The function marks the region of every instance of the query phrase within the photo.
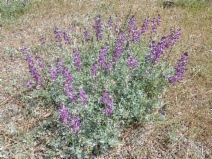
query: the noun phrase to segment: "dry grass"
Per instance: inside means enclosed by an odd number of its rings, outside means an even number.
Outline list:
[[[105,1],[93,0],[88,2],[82,1],[60,1],[48,0],[36,3],[36,6],[26,14],[18,19],[17,23],[4,27],[0,28],[1,41],[0,46],[2,48],[19,48],[23,45],[28,46],[35,46],[39,44],[38,37],[45,36],[47,41],[51,42],[53,38],[51,35],[55,26],[66,27],[74,21],[81,22],[83,26],[90,20],[85,17],[92,17],[97,14],[102,13],[103,17],[108,17],[110,13],[125,17],[128,13],[132,5],[132,12],[140,22],[148,16],[152,17],[161,14],[162,22],[158,32],[160,36],[168,33],[170,27],[182,28],[182,36],[180,40],[170,53],[169,58],[174,65],[177,59],[185,52],[189,51],[189,60],[188,69],[185,78],[178,84],[170,89],[168,93],[163,96],[167,106],[167,108],[165,120],[145,123],[142,125],[135,125],[123,135],[123,144],[113,150],[108,154],[106,154],[105,158],[112,156],[119,158],[208,158],[212,158],[212,62],[212,6],[202,9],[193,9],[178,7],[162,8],[159,1],[151,0],[145,1],[141,0],[115,1]],[[18,139],[16,135],[12,136],[6,134],[5,129],[12,121],[19,128],[21,132],[25,131],[28,132],[33,125],[37,123],[37,119],[32,119],[27,121],[22,116],[24,109],[24,104],[16,100],[17,98],[9,96],[20,93],[17,93],[23,89],[14,84],[14,80],[18,83],[22,82],[22,77],[25,76],[25,71],[26,66],[22,58],[12,57],[5,59],[3,49],[0,52],[1,72],[0,91],[1,113],[5,115],[6,120],[0,124],[1,129],[0,134],[7,143],[6,147],[10,150],[13,143],[19,143]],[[31,158],[34,158],[32,154],[37,153],[37,147],[35,143],[35,150],[26,150],[31,153]],[[11,93],[4,90],[13,84]],[[10,151],[11,158],[17,158],[17,156]],[[9,108],[13,105],[16,108]],[[39,149],[39,154],[43,151]],[[26,149],[22,144],[23,150]]]

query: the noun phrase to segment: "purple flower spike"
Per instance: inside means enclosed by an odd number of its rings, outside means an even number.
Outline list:
[[[128,23],[128,27],[129,39],[130,40],[134,42],[140,42],[141,35],[141,31],[138,29],[137,28],[135,20],[135,18],[133,15]]]
[[[153,18],[152,23],[152,32],[151,30],[152,34],[154,32],[156,32],[157,26],[157,19],[155,18]]]
[[[26,80],[25,83],[27,87],[28,87],[31,91],[34,87],[33,83],[28,80]]]
[[[149,20],[147,19],[145,19],[142,26],[141,30],[141,34],[143,34],[147,31],[148,27]]]
[[[123,51],[123,46],[126,38],[123,32],[121,32],[120,35],[116,40],[115,48],[113,57],[113,61],[116,61],[121,55]]]
[[[86,104],[87,102],[86,91],[85,93],[84,89],[80,89],[79,91],[80,91],[79,97],[80,97],[82,104]]]
[[[138,63],[138,61],[132,57],[132,56],[131,54],[128,58],[128,59],[127,63],[130,68],[131,69],[137,68],[136,67]]]
[[[56,79],[58,75],[57,74],[56,70],[52,67],[51,67],[49,71],[50,72],[50,76],[53,81],[53,83]]]
[[[74,51],[74,63],[76,67],[77,72],[78,71],[82,71],[82,66],[80,57],[79,53],[77,49],[74,49],[73,53]]]
[[[178,40],[179,40],[181,33],[181,29],[177,29],[176,31],[172,29],[171,28],[170,33],[167,37],[167,41],[166,48],[172,47],[176,42]]]
[[[111,31],[113,22],[112,19],[112,18],[111,15],[108,21],[108,27]]]
[[[95,62],[94,63],[91,69],[91,73],[92,77],[96,76],[96,74],[98,70],[98,62],[97,61]]]
[[[41,57],[37,56],[36,57],[36,58],[39,64],[40,68],[44,69],[42,68],[44,68],[43,59]]]
[[[167,45],[167,42],[168,38],[166,37],[162,37],[160,41],[157,43],[154,41],[152,41],[152,43],[150,47],[150,51],[146,58],[146,59],[151,60],[152,63],[154,64],[159,60],[161,56],[164,52],[165,49]]]
[[[56,64],[58,73],[61,74],[63,73],[63,62],[62,58],[58,58]]]
[[[188,59],[188,53],[185,53],[182,57],[178,62],[175,68],[175,74],[168,79],[170,81],[168,82],[174,85],[183,78],[184,74],[186,71],[186,66]]]
[[[106,64],[106,57],[108,53],[108,47],[106,44],[105,47],[104,45],[100,51],[99,50],[99,55],[98,64],[102,67],[104,68]]]
[[[54,33],[55,33],[55,37],[57,42],[61,42],[62,40],[62,34],[61,30],[60,30],[57,28],[55,28]]]
[[[24,45],[21,49],[24,55],[25,54],[27,53],[27,49]]]
[[[89,30],[85,28],[84,33],[84,37],[86,42],[90,41],[90,36],[88,31]]]
[[[71,87],[70,88],[70,84],[67,80],[64,85],[64,89],[66,93],[66,94],[69,98],[71,103],[75,103],[77,99],[76,93],[75,95],[74,93]]]
[[[93,27],[96,33],[96,36],[98,41],[101,40],[102,40],[103,30],[103,23],[101,21],[101,17],[99,14],[97,17],[96,15],[95,24]]]
[[[68,109],[65,105],[61,104],[58,108],[59,114],[60,114],[59,119],[60,120],[66,125],[68,124],[68,120],[70,120],[71,119],[69,114]]]
[[[103,113],[107,116],[111,115],[113,111],[113,107],[112,109],[113,106],[113,102],[114,103],[112,98],[110,98],[110,96],[108,92],[106,91],[104,91],[101,98],[101,102],[105,104],[107,106],[103,111]]]
[[[62,73],[65,79],[66,79],[66,83],[71,84],[73,82],[73,78],[71,73],[70,72],[68,68],[64,68],[63,72]]]
[[[70,39],[68,35],[68,31],[66,30],[64,30],[63,35],[63,39],[64,37],[65,44],[70,44]]]
[[[81,124],[80,121],[80,117],[73,117],[75,118],[71,118],[71,124],[70,128],[74,131],[75,134],[79,132]]]
[[[103,112],[106,116],[110,116],[111,115],[113,111],[112,107],[108,107],[104,109]]]
[[[42,80],[41,76],[38,71],[36,67],[32,56],[31,55],[27,55],[26,58],[27,64],[28,62],[29,71],[31,75],[37,84],[42,84]]]

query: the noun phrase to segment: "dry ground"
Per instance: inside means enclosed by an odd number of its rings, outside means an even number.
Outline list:
[[[190,8],[177,7],[163,8],[160,5],[162,1],[150,0],[145,1],[141,0],[126,0],[106,1],[92,0],[88,2],[82,1],[64,1],[46,0],[36,4],[30,11],[13,23],[5,26],[0,27],[0,71],[0,98],[1,116],[0,134],[3,139],[9,143],[5,145],[9,150],[12,145],[11,143],[17,143],[16,137],[6,135],[4,129],[12,122],[21,129],[29,132],[30,126],[37,122],[32,120],[26,122],[21,116],[23,105],[16,97],[23,89],[20,84],[23,78],[26,74],[26,65],[24,60],[20,55],[8,52],[9,48],[19,49],[22,45],[29,46],[35,46],[39,44],[38,38],[42,36],[46,37],[47,42],[52,42],[53,29],[57,26],[62,27],[66,27],[74,21],[81,22],[85,22],[89,20],[85,17],[93,17],[97,14],[101,14],[105,17],[108,17],[110,13],[115,14],[121,17],[125,17],[129,12],[129,8],[132,7],[132,14],[135,14],[137,20],[141,22],[146,18],[155,16],[159,13],[162,18],[162,23],[158,30],[159,35],[167,34],[170,28],[182,28],[182,35],[180,40],[175,46],[170,53],[170,58],[174,65],[177,59],[186,51],[189,53],[189,62],[187,72],[184,79],[178,84],[172,87],[168,93],[163,96],[167,107],[165,119],[161,121],[148,122],[141,125],[133,125],[123,136],[123,144],[111,151],[105,158],[113,156],[117,158],[195,158],[212,158],[212,59],[212,5],[206,8],[198,8],[194,9]],[[32,159],[34,155],[35,150],[30,150]],[[10,154],[11,158],[18,158],[11,152]],[[13,115],[19,112],[20,118]]]

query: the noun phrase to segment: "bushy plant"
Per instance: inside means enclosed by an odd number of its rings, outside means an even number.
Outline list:
[[[159,96],[166,91],[169,83],[175,84],[183,77],[185,70],[185,66],[189,54],[185,54],[178,63],[174,70],[169,63],[161,60],[162,54],[168,49],[172,47],[179,38],[181,33],[181,29],[175,30],[172,29],[168,35],[163,37],[158,41],[152,41],[149,47],[148,42],[144,37],[147,32],[154,36],[161,21],[160,14],[158,17],[151,20],[147,18],[139,29],[134,16],[131,17],[126,27],[118,28],[117,23],[110,18],[108,23],[104,23],[100,16],[96,16],[93,28],[84,28],[84,37],[72,34],[73,27],[63,30],[56,27],[54,31],[58,50],[61,54],[61,57],[55,59],[53,63],[48,62],[38,56],[34,58],[30,54],[30,50],[23,46],[22,50],[26,57],[30,73],[32,78],[26,81],[28,88],[33,91],[33,97],[39,98],[46,102],[46,107],[52,104],[55,106],[51,111],[52,116],[46,121],[42,123],[42,127],[51,131],[51,139],[46,144],[49,149],[48,155],[59,155],[64,158],[86,158],[102,154],[111,148],[116,146],[120,143],[119,137],[125,125],[135,121],[140,122],[156,108],[160,107],[162,102]],[[41,43],[45,48],[45,39],[41,37]]]

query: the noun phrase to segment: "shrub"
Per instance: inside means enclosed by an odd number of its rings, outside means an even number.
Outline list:
[[[161,17],[145,20],[140,30],[136,24],[135,16],[131,17],[126,27],[126,30],[118,29],[117,24],[110,18],[107,24],[102,22],[101,16],[96,16],[93,29],[85,27],[83,39],[78,36],[71,35],[72,30],[68,29],[63,30],[58,28],[54,31],[56,40],[56,44],[61,54],[61,58],[55,58],[53,63],[46,62],[40,57],[33,58],[30,54],[30,50],[25,47],[22,48],[23,53],[25,54],[31,76],[31,80],[27,80],[26,83],[29,89],[33,91],[33,97],[39,98],[46,102],[46,107],[52,104],[55,106],[51,111],[52,116],[46,121],[42,123],[42,128],[48,129],[51,133],[51,139],[45,142],[49,150],[46,155],[59,155],[63,158],[86,158],[102,154],[120,143],[119,137],[123,129],[123,125],[127,125],[132,122],[142,122],[146,115],[151,113],[155,108],[159,108],[162,102],[159,96],[166,91],[169,82],[175,84],[182,78],[185,71],[185,65],[187,61],[187,54],[180,60],[175,68],[175,74],[173,69],[170,64],[161,60],[162,54],[168,49],[172,47],[179,38],[181,33],[180,29],[170,31],[169,35],[162,37],[158,42],[152,41],[149,48],[144,37],[147,32],[154,34],[161,21]],[[45,47],[45,39],[41,37],[41,43]],[[78,40],[78,44],[73,42]]]

